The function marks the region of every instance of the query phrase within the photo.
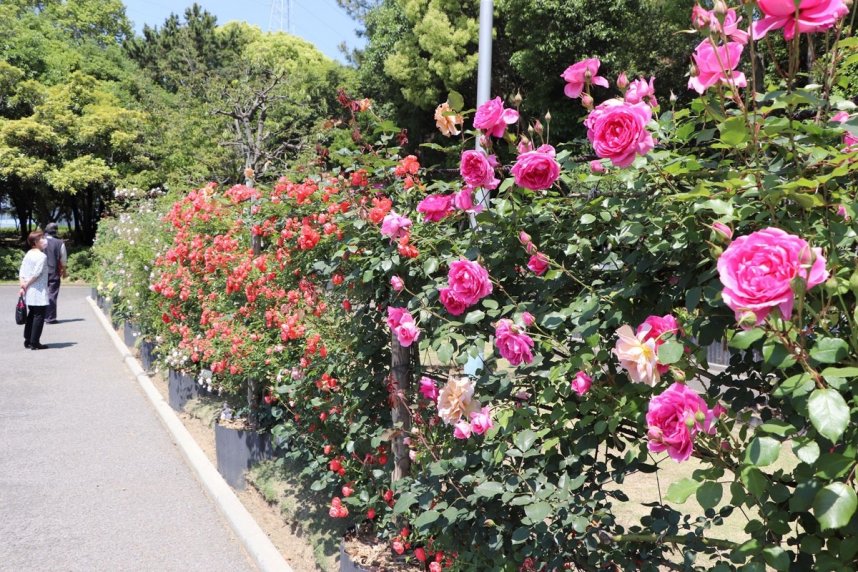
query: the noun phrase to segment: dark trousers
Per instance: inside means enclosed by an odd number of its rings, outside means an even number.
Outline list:
[[[61,277],[58,275],[54,277],[49,277],[47,285],[48,287],[48,293],[49,303],[47,307],[47,311],[44,319],[49,322],[57,319],[57,302],[61,281]]]
[[[47,307],[49,306],[28,306],[28,312],[27,319],[24,331],[24,339],[32,345],[36,345],[40,344],[40,339],[43,329]]]

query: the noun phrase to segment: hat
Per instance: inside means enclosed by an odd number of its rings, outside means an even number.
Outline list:
[[[45,228],[45,233],[49,234],[54,236],[57,235],[58,230],[58,226],[57,224],[52,222],[52,223],[47,224]]]

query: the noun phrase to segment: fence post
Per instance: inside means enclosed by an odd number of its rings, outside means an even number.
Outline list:
[[[404,347],[400,345],[395,334],[391,330],[391,381],[392,385],[391,398],[393,433],[391,445],[394,461],[394,467],[392,482],[396,482],[408,474],[410,470],[409,448],[404,441],[411,428],[411,421],[408,402],[412,394],[413,372],[411,365],[411,347]]]

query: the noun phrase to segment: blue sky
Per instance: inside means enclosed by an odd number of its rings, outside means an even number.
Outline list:
[[[328,57],[344,63],[344,59],[337,49],[338,44],[345,41],[349,48],[362,47],[364,42],[355,35],[357,24],[337,5],[336,0],[281,0],[197,0],[198,4],[216,16],[219,24],[234,20],[245,21],[259,27],[264,31],[279,29],[279,19],[272,20],[272,1],[279,7],[281,3],[285,8],[291,4],[291,33],[312,43]],[[136,32],[141,33],[144,24],[160,27],[171,12],[183,16],[185,8],[193,4],[193,0],[124,0],[127,16],[132,20]],[[287,32],[285,15],[283,29]]]

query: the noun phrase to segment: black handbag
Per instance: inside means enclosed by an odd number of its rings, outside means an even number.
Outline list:
[[[16,324],[21,325],[25,324],[27,319],[27,306],[25,302],[23,294],[20,295],[16,306],[15,317]]]

